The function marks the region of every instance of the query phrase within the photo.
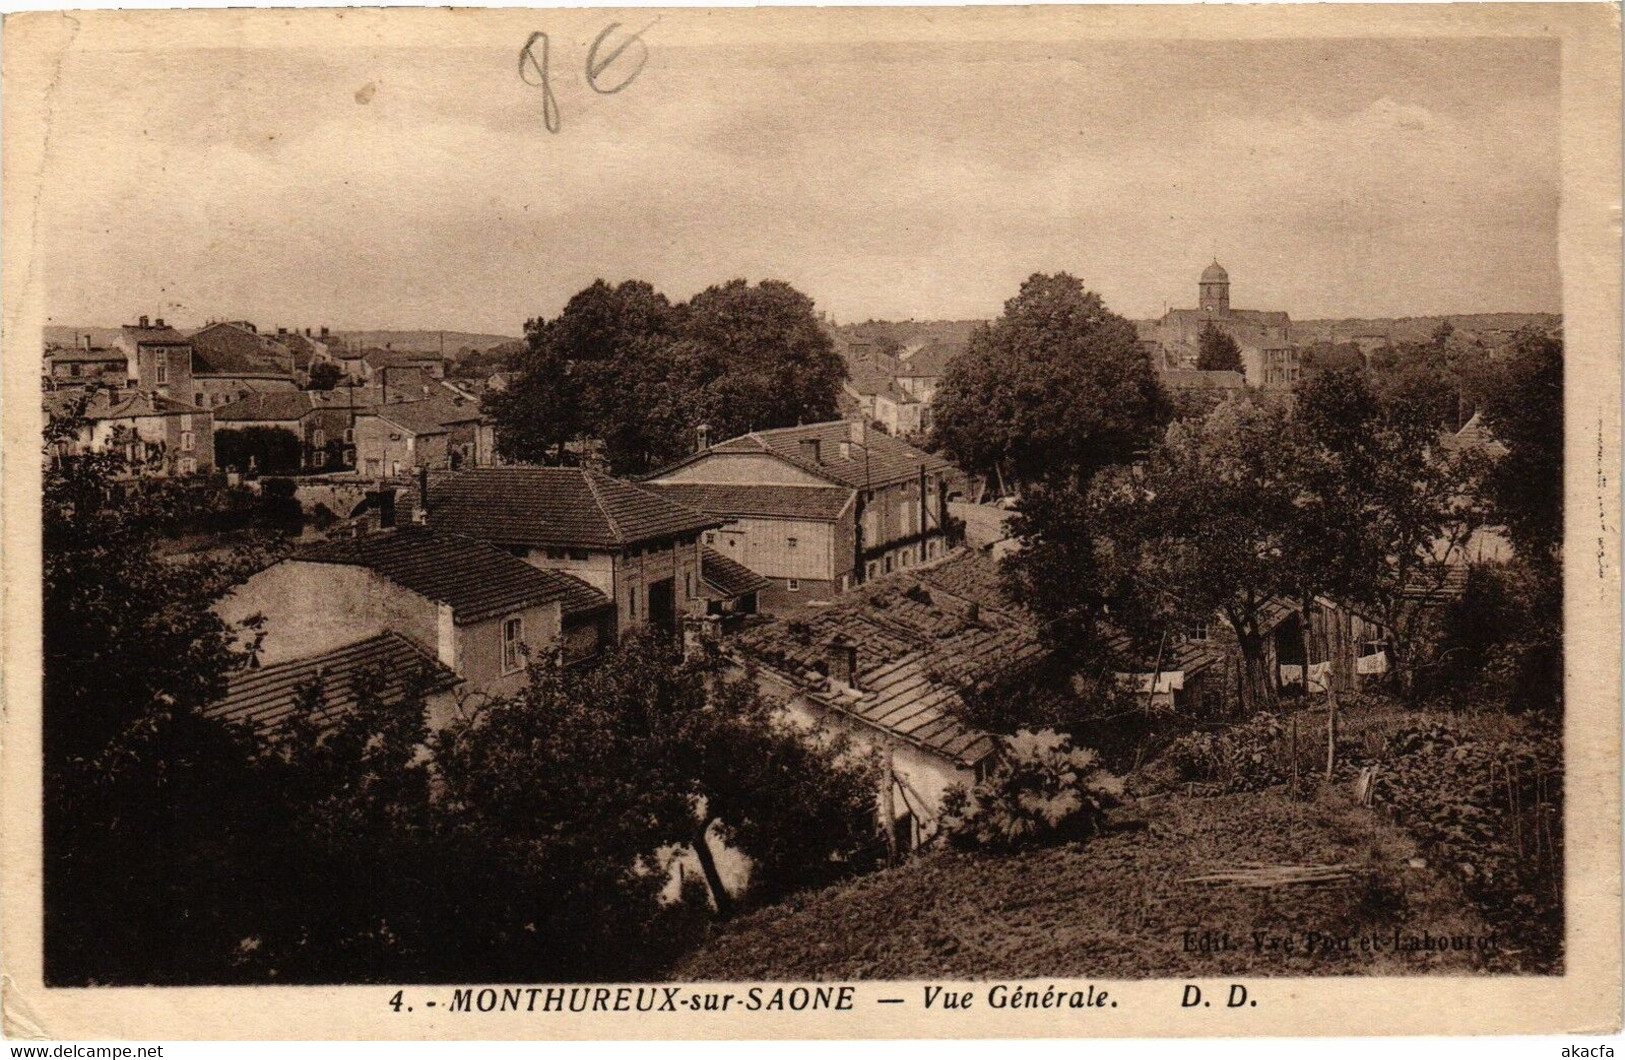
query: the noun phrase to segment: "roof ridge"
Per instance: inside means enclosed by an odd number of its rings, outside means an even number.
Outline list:
[[[612,535],[618,543],[626,544],[626,537],[620,525],[609,509],[608,505],[596,479],[598,473],[582,468],[581,473],[593,498],[610,529]]]

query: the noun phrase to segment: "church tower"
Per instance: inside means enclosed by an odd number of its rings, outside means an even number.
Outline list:
[[[1227,272],[1216,260],[1202,272],[1199,283],[1199,308],[1206,314],[1221,314],[1228,313],[1230,308],[1229,293],[1229,282]]]

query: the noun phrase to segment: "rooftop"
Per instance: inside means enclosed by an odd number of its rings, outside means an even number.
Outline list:
[[[601,592],[579,579],[561,572],[539,569],[481,540],[412,526],[393,530],[324,544],[293,557],[298,560],[364,566],[422,596],[450,606],[456,623],[465,624],[554,601],[560,602],[565,616],[607,607],[610,602]]]
[[[723,524],[724,520],[675,502],[658,491],[582,468],[506,467],[473,469],[460,472],[430,491],[430,523],[436,527],[506,545],[574,547],[616,549],[647,541],[691,535]]]
[[[1182,389],[1240,389],[1245,387],[1245,379],[1240,372],[1229,370],[1209,370],[1165,368],[1159,370],[1159,377],[1164,384],[1170,387]]]
[[[245,375],[286,377],[291,374],[291,353],[286,346],[235,323],[220,322],[206,326],[191,336],[193,348],[192,370],[194,375]]]
[[[882,432],[864,429],[846,421],[832,421],[823,423],[753,432],[720,443],[682,462],[678,467],[713,454],[747,453],[770,453],[795,466],[835,483],[853,488],[884,486],[915,477],[923,470],[938,473],[952,468],[947,461]],[[818,441],[819,456],[816,463],[804,456],[803,442]],[[851,441],[855,426],[863,436],[843,455],[841,443]]]
[[[742,633],[729,647],[799,687],[804,694],[827,707],[960,764],[969,766],[995,752],[995,738],[963,723],[964,690],[1044,653],[1030,617],[1011,605],[1000,588],[995,561],[986,553],[963,551],[937,564],[897,573],[867,585],[803,621],[773,622]],[[857,648],[858,694],[833,688],[824,673],[829,643],[838,636]]]
[[[398,703],[412,691],[431,693],[448,690],[460,682],[456,675],[399,633],[388,631],[334,650],[257,669],[243,671],[230,679],[225,697],[205,709],[206,716],[249,725],[260,731],[274,730],[292,720],[300,705],[302,691],[319,682],[321,691],[317,722],[327,724],[356,706],[363,691],[377,695],[386,703]]]
[[[710,548],[703,547],[701,557],[701,578],[704,583],[723,597],[730,599],[769,588],[769,582],[754,571]]]
[[[808,486],[692,483],[682,482],[648,482],[648,486],[659,491],[661,495],[688,507],[717,516],[754,516],[831,522],[836,520],[851,502],[854,492],[849,488],[830,486]]]
[[[215,421],[221,423],[248,421],[295,421],[300,419],[316,406],[309,393],[297,391],[276,391],[250,394],[240,399],[218,407],[214,411]]]
[[[185,415],[208,415],[207,410],[149,391],[124,391],[112,392],[101,389],[90,396],[82,414],[87,420],[105,420],[152,416]],[[71,414],[79,397],[73,393],[63,392],[46,396],[46,411],[58,416]]]

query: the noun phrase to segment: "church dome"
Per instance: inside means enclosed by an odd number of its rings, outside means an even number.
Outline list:
[[[1215,260],[1212,264],[1205,269],[1201,275],[1200,282],[1205,284],[1210,283],[1228,283],[1228,275],[1225,269]]]

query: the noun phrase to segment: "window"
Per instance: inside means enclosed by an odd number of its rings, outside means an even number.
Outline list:
[[[202,392],[194,392],[194,404],[201,407],[205,406],[205,394]]]
[[[197,467],[195,459],[190,457],[185,457],[180,459],[179,464],[179,470],[181,474],[188,475],[195,474]]]
[[[798,539],[795,537],[789,537],[787,540],[787,548],[791,550],[796,550],[798,543]]]
[[[566,557],[566,550],[561,548],[548,548],[545,550],[548,560],[564,560]]]
[[[522,617],[516,616],[504,619],[502,626],[502,673],[513,673],[521,668]]]
[[[313,455],[313,465],[317,468],[324,468],[326,463],[327,453],[323,450],[317,449]]]
[[[355,431],[353,427],[345,428],[343,439],[346,444],[353,444],[355,440]]]
[[[370,458],[365,461],[366,467],[366,473],[370,476],[376,476],[380,474],[381,470],[381,460],[374,458]]]
[[[78,377],[80,374],[80,365],[77,363],[71,363],[67,365],[68,371],[68,375],[72,377]]]
[[[1208,624],[1204,621],[1191,622],[1186,633],[1186,639],[1190,641],[1207,641],[1209,638],[1209,633]]]
[[[391,432],[389,435],[389,440],[394,441],[401,441],[402,435],[398,432]]]
[[[787,581],[787,591],[792,592],[799,592],[799,580],[795,578],[789,578]]]
[[[354,467],[356,456],[354,450],[345,450],[343,454],[343,462],[345,467]]]
[[[189,414],[183,414],[180,418],[180,429],[183,431],[189,431],[193,430],[192,416]]]
[[[708,545],[714,545],[716,542],[717,536],[715,532],[707,532],[705,535],[705,543]]]
[[[692,599],[694,595],[692,577],[692,572],[685,572],[685,598]]]
[[[166,384],[168,380],[168,354],[163,351],[157,351],[155,355],[155,383],[161,385]]]
[[[871,580],[877,576],[877,565],[875,561],[869,561],[866,565],[866,578]]]
[[[576,561],[586,561],[589,557],[587,550],[581,549],[569,549],[567,552],[567,558]]]
[[[628,614],[629,618],[635,619],[637,614],[637,590],[635,586],[629,587],[628,600]]]
[[[325,432],[322,428],[316,428],[312,434],[312,444],[315,448],[320,449],[326,445]]]
[[[182,430],[180,437],[180,448],[182,452],[192,452],[195,448],[195,433],[189,430]]]

